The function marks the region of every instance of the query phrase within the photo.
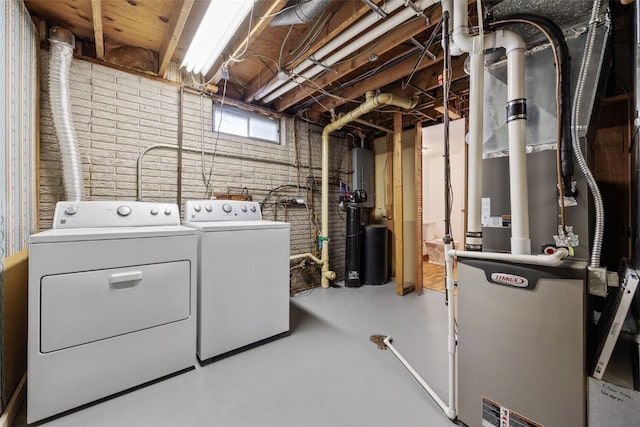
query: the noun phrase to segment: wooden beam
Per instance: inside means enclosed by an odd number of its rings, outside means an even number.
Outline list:
[[[171,17],[159,52],[159,63],[158,74],[161,78],[165,73],[172,58],[183,31],[188,17],[194,3],[194,0],[180,0],[175,2],[171,13]]]
[[[96,52],[96,58],[100,60],[104,60],[105,49],[104,48],[104,38],[102,20],[102,0],[91,0],[92,19],[93,23],[94,36]]]
[[[351,60],[332,67],[333,72],[324,73],[314,80],[314,86],[302,85],[282,96],[275,104],[276,110],[282,111],[299,101],[316,92],[316,87],[325,87],[352,72],[356,69],[370,62],[368,57],[373,54],[379,57],[393,48],[405,42],[410,38],[426,30],[432,29],[440,19],[441,9],[439,7],[429,20],[434,24],[426,27],[424,20],[419,18],[410,21],[388,33],[365,55],[359,55]]]
[[[393,188],[394,192],[393,203],[393,209],[395,260],[395,269],[396,293],[401,296],[405,294],[404,285],[404,262],[403,239],[403,202],[402,179],[402,113],[394,113],[393,156]]]
[[[423,195],[422,154],[422,122],[420,121],[415,124],[415,135],[414,139],[415,153],[415,187],[416,209],[415,242],[415,263],[416,273],[415,291],[418,295],[422,293],[423,286],[422,253],[423,231],[422,227],[423,221]]]
[[[303,61],[308,58],[353,24],[369,11],[373,12],[367,5],[362,2],[344,1],[334,2],[341,5],[336,13],[331,19],[326,30],[323,32],[324,36],[319,40],[303,55],[298,60],[286,68],[289,70],[293,69]],[[276,82],[277,78],[274,76],[266,82],[258,76],[250,83],[245,100],[247,102],[251,102],[262,89]],[[380,3],[382,0],[374,0],[374,3]],[[357,8],[353,9],[354,5]]]
[[[411,72],[416,63],[418,56],[418,52],[388,70],[375,75],[368,78],[340,91],[334,93],[335,96],[329,97],[322,100],[323,107],[318,106],[314,106],[310,109],[323,112],[339,106],[350,100],[354,100],[366,93],[367,91],[377,89],[403,78]],[[417,69],[420,70],[427,68],[441,74],[443,56],[441,52],[434,61],[427,60],[423,59]]]

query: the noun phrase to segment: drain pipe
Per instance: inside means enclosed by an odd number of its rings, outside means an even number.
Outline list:
[[[62,161],[65,195],[66,201],[81,201],[85,198],[81,158],[78,148],[76,133],[72,118],[70,96],[69,73],[75,43],[75,39],[72,33],[60,27],[51,27],[49,34],[49,39],[51,47],[49,65],[49,98],[53,121]]]
[[[339,129],[346,124],[352,122],[361,116],[383,105],[391,105],[409,110],[415,107],[418,99],[414,98],[409,99],[395,96],[389,93],[374,95],[374,92],[371,91],[366,93],[366,101],[357,108],[324,127],[322,134],[322,167],[321,190],[321,234],[318,238],[321,249],[322,272],[321,279],[321,286],[328,289],[330,280],[334,280],[336,276],[335,272],[329,269],[329,153],[329,137],[332,132]]]

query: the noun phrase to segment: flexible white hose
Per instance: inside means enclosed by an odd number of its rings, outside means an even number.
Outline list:
[[[595,226],[590,263],[590,267],[600,267],[600,258],[602,246],[604,229],[604,208],[601,194],[596,181],[587,164],[582,152],[578,135],[578,131],[580,116],[580,111],[588,66],[591,61],[595,40],[595,30],[597,23],[597,18],[601,5],[601,0],[595,0],[593,4],[591,16],[588,26],[588,33],[581,65],[572,109],[571,124],[571,130],[572,146],[578,165],[586,180],[593,197],[595,209]]]
[[[75,128],[72,119],[69,79],[70,66],[73,55],[73,45],[53,39],[50,39],[49,81],[48,81],[50,106],[62,160],[63,175],[65,191],[65,197],[67,201],[80,201],[84,199],[84,184],[81,157],[78,150]]]

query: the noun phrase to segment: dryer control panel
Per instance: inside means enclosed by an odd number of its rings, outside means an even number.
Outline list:
[[[57,203],[54,215],[53,229],[84,228],[119,227],[134,227],[180,225],[180,212],[177,204],[165,203],[128,201],[65,201]]]
[[[192,222],[232,221],[261,221],[262,217],[259,203],[250,201],[220,200],[207,200],[197,200],[187,201],[185,207],[185,220]]]

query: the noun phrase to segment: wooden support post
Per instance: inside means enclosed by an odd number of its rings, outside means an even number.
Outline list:
[[[422,293],[423,286],[422,253],[423,231],[422,227],[423,221],[423,190],[422,185],[423,181],[422,170],[422,121],[415,124],[415,187],[416,209],[415,242],[415,262],[416,274],[415,291],[418,295]]]
[[[104,40],[102,20],[102,0],[91,0],[92,20],[93,24],[94,36],[96,52],[96,58],[100,60],[104,60],[105,49],[104,48]]]
[[[385,163],[385,212],[387,220],[387,225],[389,232],[392,237],[395,236],[394,229],[393,198],[393,134],[387,134],[387,149]],[[389,246],[391,251],[390,257],[392,261],[390,264],[390,275],[395,277],[395,243]]]
[[[399,296],[404,294],[404,262],[403,239],[403,209],[402,172],[402,113],[394,113],[393,155],[393,209],[394,239],[395,255],[394,259],[396,287],[396,292]]]

